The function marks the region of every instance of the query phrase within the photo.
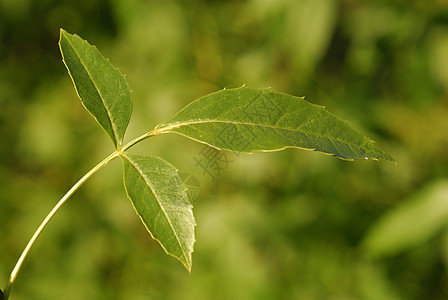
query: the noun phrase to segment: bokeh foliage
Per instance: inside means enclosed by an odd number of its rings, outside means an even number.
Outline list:
[[[133,90],[134,114],[126,137],[138,136],[168,118],[190,101],[224,87],[250,86],[262,87],[306,97],[308,101],[323,105],[369,135],[399,163],[347,162],[310,152],[288,150],[276,153],[230,156],[232,162],[213,183],[195,164],[194,158],[203,147],[178,136],[160,136],[144,142],[136,148],[166,157],[184,172],[193,173],[201,183],[201,196],[195,204],[198,234],[191,275],[162,251],[137,220],[122,187],[119,163],[114,162],[91,179],[66,205],[46,229],[30,255],[14,288],[13,299],[262,299],[447,299],[448,238],[446,213],[448,164],[448,6],[444,0],[391,1],[311,0],[186,1],[104,0],[60,1],[0,0],[0,211],[0,285],[4,285],[15,262],[31,234],[58,199],[85,172],[113,150],[107,139],[81,107],[62,63],[57,44],[60,26],[94,43],[126,76]]]

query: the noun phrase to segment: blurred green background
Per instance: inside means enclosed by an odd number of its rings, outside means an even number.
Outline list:
[[[113,149],[111,142],[81,106],[60,57],[57,43],[60,26],[89,40],[125,74],[133,91],[134,111],[126,140],[148,131],[194,99],[219,89],[242,86],[262,87],[306,97],[311,102],[322,105],[377,141],[377,145],[394,156],[398,163],[366,161],[347,162],[313,152],[296,150],[238,156],[227,154],[232,161],[214,182],[193,161],[204,146],[177,136],[159,136],[136,146],[135,151],[162,155],[184,172],[196,176],[202,192],[195,204],[197,235],[192,275],[150,238],[134,212],[122,188],[120,161],[115,161],[92,178],[59,212],[34,246],[17,280],[11,299],[135,299],[448,299],[448,3],[444,0],[387,1],[323,0],[174,1],[114,0],[40,0],[0,0],[0,284],[3,288],[18,257],[37,226],[67,189]]]

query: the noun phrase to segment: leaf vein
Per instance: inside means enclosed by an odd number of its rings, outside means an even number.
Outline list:
[[[312,133],[301,130],[294,128],[279,128],[275,126],[271,125],[262,124],[258,124],[246,122],[233,121],[221,120],[217,120],[204,120],[184,122],[171,124],[165,127],[158,129],[161,132],[170,131],[177,128],[184,126],[188,126],[188,127],[192,128],[192,126],[197,124],[214,123],[221,123],[232,124],[237,125],[235,124],[257,127],[262,127],[271,128],[277,130],[288,130],[302,133],[306,135],[310,135],[331,140],[337,141],[343,144],[354,146],[347,142],[340,139],[329,137],[324,135],[320,135],[313,132]],[[196,128],[195,128],[198,132],[206,133]]]
[[[112,120],[111,114],[110,113],[110,109],[106,104],[103,98],[103,96],[101,92],[97,87],[97,83],[93,78],[89,70],[86,66],[83,60],[77,50],[69,39],[66,39],[76,54],[79,60],[93,84],[95,89],[99,96],[104,107],[105,107],[108,118],[109,121],[113,129],[114,136],[117,143],[118,145],[120,142],[120,140],[118,136],[118,132],[116,126],[116,125]],[[90,46],[88,47],[92,47],[94,46]]]
[[[186,254],[179,237],[173,225],[171,220],[168,215],[165,209],[158,198],[158,197],[152,184],[147,178],[142,170],[130,159],[127,155],[123,154],[123,158],[124,157],[131,163],[141,176],[150,189],[155,198],[156,199],[159,206],[172,231],[176,239],[177,243],[181,249],[182,253],[186,262],[188,259],[187,254]]]

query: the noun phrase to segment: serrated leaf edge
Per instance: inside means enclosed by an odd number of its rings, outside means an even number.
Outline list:
[[[301,131],[296,128],[280,128],[270,125],[257,124],[245,122],[236,122],[217,120],[192,120],[188,122],[162,123],[157,125],[154,130],[154,135],[168,133],[174,133],[219,150],[225,150],[238,153],[251,154],[254,152],[275,152],[287,149],[298,149],[316,152],[331,156],[334,156],[346,161],[353,161],[356,159],[361,159],[379,161],[380,159],[395,162],[395,159],[387,153],[378,148],[375,148],[382,154],[382,158],[373,157],[351,158],[347,158],[336,155],[333,153],[324,152],[317,150],[314,148],[308,148],[296,146],[285,146],[280,148],[265,150],[254,150],[249,152],[239,151],[235,151],[230,149],[220,148],[203,141],[191,137],[182,133],[171,130],[190,125],[208,123],[219,123],[236,124],[271,128],[275,130],[281,129],[282,130],[290,130],[299,132],[305,134],[327,139],[331,142],[336,141],[346,145],[350,148],[359,147],[337,139],[331,138],[313,133]],[[349,128],[359,133],[365,139],[363,144],[375,144],[375,141],[369,138],[358,130],[352,127],[347,121],[342,119],[328,111],[324,106],[308,102],[306,103],[323,109],[333,117],[344,123]],[[241,90],[247,88],[249,88],[244,85],[238,88],[230,89],[224,88],[224,89],[214,92],[199,98],[189,103],[173,116],[173,119],[184,110],[194,103],[202,100],[203,98],[215,95],[223,91],[235,90]],[[305,100],[305,97],[299,97],[279,92],[272,92],[271,87],[258,89],[262,93],[273,93],[291,96],[298,99]]]
[[[113,141],[116,149],[120,149],[122,143],[122,139],[120,139],[118,135],[118,131],[114,122],[112,122],[112,118],[110,114],[109,108],[104,101],[103,97],[97,87],[95,82],[91,76],[91,75],[75,48],[67,37],[67,40],[73,50],[76,54],[80,62],[83,66],[90,79],[94,84],[95,89],[100,97],[102,103],[105,108],[108,118],[109,123],[112,129],[114,137]],[[75,90],[81,102],[84,107],[89,113],[97,122],[102,127],[100,123],[96,117],[85,107],[84,101],[79,94],[76,85],[75,81],[73,77],[69,68],[66,63],[64,53],[62,50],[61,43],[62,35],[65,34],[74,36],[79,38],[86,43],[89,47],[94,49],[103,57],[101,53],[95,45],[91,45],[89,42],[78,35],[69,33],[61,28],[60,31],[60,37],[59,46],[62,57],[62,60],[68,71],[70,77],[75,87]],[[119,70],[119,69],[113,66],[110,62],[108,58],[104,58],[111,64],[111,66],[115,69],[124,77],[126,77]]]
[[[197,121],[173,123],[164,123],[160,124],[155,127],[155,134],[173,133],[177,134],[219,150],[229,150],[227,151],[249,154],[256,152],[274,152],[281,151],[285,149],[299,149],[311,151],[316,151],[316,152],[331,156],[335,156],[343,160],[350,161],[354,161],[355,159],[346,158],[338,156],[333,153],[324,152],[317,150],[314,148],[308,148],[296,146],[286,146],[279,148],[266,150],[240,151],[236,151],[229,149],[221,149],[218,147],[176,131],[171,130],[179,128],[182,126],[187,126],[196,124],[217,123],[253,126],[271,128],[277,131],[280,130],[289,130],[299,132],[305,134],[327,139],[331,142],[336,141],[346,145],[350,148],[359,147],[348,143],[347,142],[313,133],[301,131],[296,128],[281,128],[270,125],[258,124],[246,122],[237,122],[218,120],[200,120],[202,121]],[[395,161],[392,157],[383,151],[379,149],[377,150],[382,152],[386,160]],[[369,143],[373,145],[376,142],[363,135],[365,139],[365,143]],[[375,157],[365,157],[365,159],[380,160]],[[347,121],[341,120],[352,129],[358,131],[350,126]]]
[[[192,254],[194,251],[194,247],[189,251],[185,252],[184,248],[183,248],[178,236],[172,225],[171,221],[168,216],[166,212],[160,203],[154,191],[153,185],[149,182],[140,168],[132,162],[132,160],[127,156],[125,152],[121,152],[120,157],[129,161],[142,177],[145,181],[148,186],[151,190],[165,217],[168,221],[173,232],[176,238],[177,242],[179,246],[182,250],[183,258],[184,256],[185,261],[176,256],[168,251],[160,240],[154,237],[151,231],[147,226],[144,220],[135,207],[133,202],[129,194],[125,183],[124,185],[127,196],[131,201],[133,207],[135,211],[141,220],[147,230],[150,234],[152,238],[158,242],[166,253],[174,258],[179,259],[189,272],[191,272],[192,264]],[[171,164],[166,161],[164,161],[173,167],[178,174],[178,169]],[[190,202],[189,208],[192,210],[193,206]],[[197,241],[194,235],[193,245]],[[184,193],[187,189],[184,185]],[[195,221],[194,227],[197,225]],[[125,176],[125,174],[122,175]]]

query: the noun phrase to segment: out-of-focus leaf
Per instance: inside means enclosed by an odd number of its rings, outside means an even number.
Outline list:
[[[97,121],[104,130],[111,138],[116,148],[120,148],[128,124],[132,113],[132,106],[131,93],[127,82],[124,76],[106,59],[101,54],[96,48],[78,36],[70,34],[61,29],[59,44],[64,63],[74,84],[76,90],[84,106]]]
[[[244,87],[243,88],[224,90],[203,97],[186,106],[169,121],[156,127],[160,133],[173,132],[209,145],[216,148],[245,153],[256,151],[274,151],[289,148],[299,148],[318,151],[327,154],[333,155],[345,160],[362,159],[377,159],[394,160],[391,156],[375,147],[373,141],[364,136],[345,122],[327,111],[323,107],[309,103],[302,98],[280,93],[272,92],[268,89],[256,89]]]
[[[363,247],[368,254],[374,257],[378,257],[396,254],[405,251],[425,242],[435,235],[448,224],[448,181],[439,181],[428,186],[412,198],[406,201],[402,204],[392,209],[382,217],[373,225],[363,241]]]
[[[159,157],[139,154],[123,153],[121,156],[124,168],[124,181],[127,194],[133,205],[137,213],[154,239],[158,241],[167,253],[179,259],[190,272],[192,264],[192,255],[195,238],[194,233],[195,221],[192,210],[192,206],[187,195],[187,189],[179,176],[175,167]]]

